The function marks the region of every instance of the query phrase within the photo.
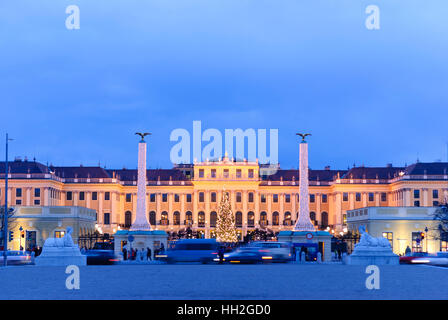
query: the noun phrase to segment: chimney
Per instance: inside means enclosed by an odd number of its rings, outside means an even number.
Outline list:
[[[388,168],[392,168],[393,164],[391,163],[389,163],[385,166]]]
[[[325,170],[329,171],[331,167],[328,165],[326,167],[325,165]]]

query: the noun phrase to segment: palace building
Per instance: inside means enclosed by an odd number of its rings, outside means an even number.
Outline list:
[[[188,227],[203,234],[206,238],[213,237],[217,219],[218,205],[223,192],[229,192],[238,232],[240,237],[257,228],[268,229],[274,232],[292,229],[297,218],[299,193],[299,170],[286,170],[249,161],[237,161],[224,157],[218,161],[209,161],[179,165],[171,169],[147,169],[147,212],[152,228],[169,232],[179,231]],[[322,170],[309,170],[309,201],[311,218],[318,229],[338,233],[346,228],[346,211],[369,207],[433,207],[448,198],[448,163],[439,162],[429,163],[417,163],[404,167],[396,167],[389,165],[382,167],[356,167],[346,170],[333,170],[328,167]],[[97,214],[97,227],[101,232],[112,234],[121,229],[129,228],[135,218],[137,194],[137,169],[107,169],[100,167],[67,167],[47,166],[35,161],[17,159],[9,163],[9,179],[8,202],[10,206],[64,206],[85,207],[95,210]],[[5,162],[0,164],[0,179],[4,180]],[[0,201],[4,204],[4,182],[0,187]],[[91,229],[79,230],[81,236]]]

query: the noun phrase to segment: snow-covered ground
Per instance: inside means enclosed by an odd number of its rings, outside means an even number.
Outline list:
[[[80,268],[80,290],[68,290],[65,286],[67,275],[64,267],[45,267],[29,266],[0,268],[0,299],[448,299],[448,269],[424,266],[380,266],[380,290],[368,290],[365,285],[365,281],[368,276],[365,272],[365,267],[336,264],[309,265],[289,264],[254,265],[145,265],[88,266]]]

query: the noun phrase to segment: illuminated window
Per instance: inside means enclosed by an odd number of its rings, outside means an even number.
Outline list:
[[[393,251],[393,233],[391,232],[384,232],[383,231],[382,236],[388,240],[391,246],[391,247]]]
[[[412,232],[412,251],[415,252],[422,252],[423,248],[423,244],[422,233],[420,232]]]
[[[65,235],[65,231],[55,231],[54,237],[57,238],[63,238]]]

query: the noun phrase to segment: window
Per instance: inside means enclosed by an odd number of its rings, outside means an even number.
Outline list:
[[[214,211],[213,210],[210,214],[210,226],[212,227],[216,227],[217,217],[217,213]]]
[[[95,200],[93,201],[97,200],[97,192],[92,192],[92,200]]]
[[[40,205],[40,200],[39,199],[35,199],[34,201],[34,205]]]
[[[161,214],[161,220],[160,224],[163,225],[169,225],[168,214],[166,211],[163,211]]]
[[[272,216],[273,221],[272,222],[273,225],[278,226],[279,224],[279,214],[278,212],[274,212]]]
[[[69,190],[66,194],[66,199],[67,201],[71,201],[72,199],[72,192],[70,191]]]
[[[22,189],[20,188],[16,188],[16,197],[22,197]]]
[[[381,194],[381,200],[382,202],[386,202],[387,200],[387,193],[383,192]]]
[[[266,195],[265,194],[261,194],[261,202],[264,203],[266,202]]]
[[[437,189],[435,190],[433,190],[432,194],[433,192],[433,199],[438,199],[439,197],[439,193]]]
[[[249,192],[248,197],[248,202],[254,202],[254,196],[253,192]]]
[[[127,193],[126,196],[126,202],[132,202],[132,194],[131,193]]]
[[[212,178],[216,178],[216,169],[211,169],[211,176]]]
[[[65,235],[65,231],[55,231],[55,238],[63,238]]]
[[[241,202],[242,199],[240,198],[242,197],[241,192],[237,192],[236,195],[236,202]]]
[[[204,192],[199,192],[199,202],[204,202]]]
[[[224,178],[229,178],[229,169],[224,169]]]
[[[388,240],[391,246],[391,247],[393,251],[393,233],[391,232],[384,232],[383,231],[382,236]]]
[[[328,198],[327,194],[322,194],[322,203],[327,203],[328,199]]]
[[[16,201],[16,205],[21,205],[22,201],[21,199],[17,199]]]
[[[132,222],[132,213],[130,211],[126,211],[125,214],[125,228],[129,228],[131,226]]]
[[[310,194],[310,202],[313,203],[315,202],[315,194]]]
[[[186,200],[187,202],[191,202],[192,196],[191,198],[191,194],[187,194],[186,196]]]
[[[262,226],[266,226],[268,223],[267,216],[266,212],[261,212],[260,217],[260,225]]]
[[[416,199],[420,198],[420,190],[414,190],[414,198]]]
[[[283,225],[287,226],[292,225],[291,217],[291,213],[289,212],[285,212],[284,217]]]
[[[343,195],[343,200],[344,202],[348,201],[348,193],[344,192]]]
[[[361,200],[361,193],[356,193],[355,197],[357,202],[360,202]]]
[[[278,194],[273,194],[273,202],[276,203],[278,202]]]
[[[35,188],[34,191],[34,197],[40,197],[41,196],[40,193],[40,188]]]
[[[109,225],[110,223],[110,213],[104,213],[104,223],[105,225]]]
[[[85,192],[80,192],[79,195],[79,199],[80,201],[84,201],[85,199]]]
[[[439,206],[439,201],[433,201],[433,206],[435,207]]]
[[[155,193],[151,193],[150,196],[150,202],[156,202],[156,194]]]
[[[151,211],[149,214],[149,223],[152,225],[156,225],[156,213],[155,211]]]
[[[290,203],[290,194],[285,194],[285,201],[286,203]]]
[[[370,192],[368,195],[370,203],[371,202],[375,201],[374,200],[374,193]]]
[[[177,211],[175,211],[173,215],[173,225],[180,225],[180,213]]]
[[[416,200],[418,201],[414,201],[414,206],[416,207],[420,207],[420,201]]]
[[[174,194],[174,202],[180,202],[179,194]]]
[[[423,248],[423,244],[422,233],[420,232],[412,232],[412,252],[422,252]]]
[[[193,222],[192,214],[189,210],[188,212],[187,210],[186,215],[185,225],[190,226],[194,223]]]
[[[162,202],[167,202],[168,198],[168,194],[167,193],[163,193],[162,196]]]
[[[212,192],[211,195],[211,202],[216,202],[216,192]]]
[[[199,178],[204,178],[204,169],[199,169]]]
[[[248,177],[250,178],[254,178],[254,169],[249,169],[248,172]]]
[[[249,213],[248,211],[247,218],[247,223],[248,227],[254,227],[255,225],[255,217],[254,212],[250,211]]]
[[[110,200],[110,192],[105,192],[105,195],[104,200],[106,201]]]
[[[242,170],[240,169],[236,169],[236,178],[241,178],[242,176]]]

